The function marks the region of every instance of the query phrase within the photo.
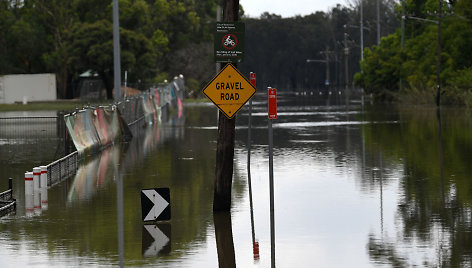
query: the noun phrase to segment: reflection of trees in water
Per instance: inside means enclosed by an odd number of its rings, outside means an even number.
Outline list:
[[[378,237],[372,233],[369,238],[368,248],[371,259],[375,262],[400,267],[415,265],[426,267],[459,267],[470,265],[472,256],[472,235],[470,231],[472,226],[471,192],[472,184],[468,177],[472,171],[470,165],[470,153],[466,153],[464,149],[472,147],[472,139],[468,137],[471,129],[468,119],[463,114],[448,110],[442,113],[442,118],[432,110],[423,111],[400,111],[399,114],[402,119],[400,128],[372,129],[367,142],[376,142],[394,158],[404,158],[404,174],[400,183],[402,195],[397,208],[396,235],[392,237],[385,237],[383,233]]]

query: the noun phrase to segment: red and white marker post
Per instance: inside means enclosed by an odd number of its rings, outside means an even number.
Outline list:
[[[33,182],[33,172],[26,172],[25,175],[25,196],[28,196],[33,195],[33,187],[34,189]]]
[[[256,89],[256,73],[250,72],[250,82]]]
[[[34,167],[33,170],[33,187],[34,185],[33,193],[34,213],[37,215],[39,215],[41,211],[40,196],[40,184],[41,168],[39,167]]]
[[[269,119],[274,120],[272,119],[277,119],[277,90],[274,88],[268,88],[268,115]]]
[[[277,89],[268,87],[268,115],[269,123],[268,121],[269,135],[269,173],[270,195],[270,213],[271,247],[271,259],[272,267],[275,267],[275,226],[274,203],[274,193],[273,158],[273,141],[272,120],[275,120],[277,117]]]
[[[33,182],[33,172],[26,172],[25,175],[25,214],[28,218],[29,217],[33,215],[33,193],[34,189]]]
[[[40,182],[41,168],[39,167],[34,167],[33,170],[33,185],[34,187],[33,194],[35,194],[39,193],[40,186]]]
[[[40,183],[41,203],[41,208],[42,210],[47,209],[48,205],[47,184],[47,166],[40,166],[41,170]]]

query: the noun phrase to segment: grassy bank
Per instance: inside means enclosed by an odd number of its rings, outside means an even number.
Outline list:
[[[100,102],[94,102],[94,103],[83,101],[64,101],[60,101],[42,102],[33,102],[26,104],[17,103],[13,104],[0,104],[0,112],[9,111],[33,111],[48,110],[52,110],[61,111],[59,110],[70,111],[74,110],[77,108],[81,108],[88,105],[100,105],[110,103],[106,101]]]
[[[107,105],[112,103],[112,101],[89,102],[85,101],[67,100],[58,100],[60,101],[42,102],[32,102],[25,105],[20,103],[10,104],[0,104],[0,112],[13,111],[39,111],[43,110],[64,111],[72,111],[78,108],[91,105],[94,106],[103,105]],[[187,103],[194,103],[207,102],[210,100],[206,99],[185,99],[184,102]]]
[[[200,98],[192,99],[194,98],[190,98],[188,99],[184,99],[184,103],[200,103],[209,102],[211,101],[207,98]]]

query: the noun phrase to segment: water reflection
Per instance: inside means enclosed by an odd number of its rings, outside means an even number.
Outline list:
[[[0,252],[1,258],[12,265],[22,266],[39,262],[48,266],[107,265],[115,265],[124,266],[130,253],[141,249],[141,235],[135,237],[133,230],[142,225],[134,200],[139,187],[136,183],[152,183],[149,175],[132,177],[129,172],[145,162],[158,163],[159,169],[166,168],[166,159],[172,159],[168,154],[168,150],[160,154],[159,161],[156,161],[156,147],[164,145],[169,142],[176,143],[184,137],[183,116],[179,119],[177,114],[161,125],[155,125],[145,128],[138,126],[135,132],[136,139],[126,144],[111,146],[100,153],[98,157],[85,159],[84,163],[80,166],[74,178],[66,181],[41,193],[27,198],[15,187],[15,196],[25,209],[29,220],[20,218],[25,214],[19,213],[18,217],[6,217],[0,222],[3,234],[0,238],[0,243],[14,246],[4,248]],[[35,252],[35,258],[11,258],[19,253],[14,248],[22,248],[30,244],[39,247],[47,248],[47,252]],[[54,252],[65,257],[54,257]],[[77,260],[76,256],[89,256]],[[116,190],[112,185],[116,182]],[[146,166],[154,167],[148,163]]]
[[[304,220],[306,224],[278,218],[279,226],[291,222],[290,229],[282,227],[281,233],[290,233],[300,239],[299,230],[318,229],[324,231],[309,231],[305,235],[311,237],[301,241],[317,240],[317,234],[323,232],[322,236],[337,237],[336,232],[354,234],[368,228],[368,253],[373,263],[382,265],[405,266],[440,266],[458,263],[450,252],[451,243],[447,239],[453,236],[451,230],[455,223],[448,223],[452,218],[462,226],[459,230],[465,230],[470,224],[470,210],[466,204],[471,197],[462,190],[471,167],[465,163],[470,159],[467,149],[471,141],[466,135],[470,129],[470,121],[451,110],[446,112],[448,120],[437,120],[435,110],[427,109],[419,110],[370,107],[363,113],[307,113],[304,107],[286,106],[286,117],[281,116],[279,126],[275,131],[279,139],[276,144],[275,159],[281,164],[278,171],[279,201],[293,217]],[[365,205],[364,210],[357,206],[352,207],[356,211],[355,220],[348,226],[330,229],[319,225],[316,217],[332,217],[327,226],[345,221],[332,215],[350,215],[346,208],[351,207],[345,200]],[[263,159],[268,147],[255,145],[251,159]],[[298,211],[298,206],[306,208],[305,202],[310,204],[309,211],[316,211],[317,216],[311,217]],[[351,196],[352,192],[344,187],[352,182],[356,187],[358,197]],[[325,266],[340,266],[338,261],[324,262],[322,257],[317,260]],[[254,201],[256,212],[264,200],[257,197]],[[264,135],[256,135],[256,144],[264,144]],[[449,135],[445,136],[440,122],[448,122],[446,129]],[[375,210],[369,202],[363,198],[375,198]],[[319,246],[326,252],[330,240],[323,245],[311,243]],[[253,177],[265,172],[251,169]],[[311,198],[305,198],[305,192],[311,192]],[[331,193],[339,198],[329,197],[324,192]],[[375,219],[370,215],[369,210],[375,211]],[[315,202],[322,202],[328,206],[318,206]],[[286,237],[284,242],[297,240]],[[256,184],[253,191],[261,191]],[[331,181],[338,183],[331,188]],[[356,222],[363,222],[363,228]],[[296,111],[302,111],[298,117]],[[355,266],[355,260],[350,265]]]
[[[253,254],[254,262],[256,263],[258,262],[260,258],[259,249],[259,243],[256,238],[256,235],[254,221],[253,198],[251,177],[250,164],[250,149],[248,149],[248,164],[247,168],[248,186],[249,201],[250,207],[250,215],[251,227],[251,231],[253,250]]]
[[[434,109],[414,109],[407,107],[380,107],[367,106],[363,113],[360,107],[330,106],[286,98],[280,107],[284,110],[274,126],[274,167],[277,238],[277,266],[282,267],[367,267],[371,266],[468,267],[471,257],[472,200],[470,174],[472,117],[462,110],[444,109],[438,117]],[[212,208],[216,137],[215,107],[206,104],[189,106],[185,111],[185,124],[172,120],[149,128],[137,127],[136,139],[117,147],[110,147],[97,158],[84,162],[75,178],[48,189],[49,207],[34,217],[34,200],[31,198],[32,218],[20,214],[0,219],[0,258],[12,266],[40,264],[44,266],[100,266],[215,267],[219,266],[270,267],[270,251],[268,161],[266,103],[261,99],[255,100],[249,165],[246,147],[248,118],[244,109],[238,115],[236,133],[232,209],[231,215],[213,215]],[[168,226],[143,226],[139,198],[140,189],[169,186],[172,192],[172,219]],[[15,167],[15,172],[22,173],[33,165]],[[21,202],[25,202],[20,189],[15,197]]]
[[[470,194],[465,191],[469,188],[468,178],[471,171],[470,165],[462,165],[464,161],[470,160],[470,155],[461,146],[470,146],[470,138],[465,138],[464,134],[470,131],[470,124],[459,123],[466,118],[457,115],[458,111],[449,109],[435,111],[431,109],[426,111],[405,111],[401,113],[404,122],[400,129],[380,132],[375,130],[376,140],[384,148],[388,149],[391,157],[402,157],[404,162],[404,172],[401,185],[402,194],[398,201],[397,211],[400,225],[395,231],[396,235],[378,237],[373,234],[369,234],[369,254],[376,263],[386,263],[394,266],[453,267],[459,267],[468,266],[471,255],[466,249],[470,246],[468,230],[471,226]],[[445,129],[445,136],[443,130],[443,122],[447,122]],[[442,120],[443,114],[448,120]]]
[[[117,223],[118,243],[119,265],[120,267],[124,267],[124,215],[124,211],[123,184],[123,179],[121,174],[119,174],[116,181],[117,201]]]
[[[236,267],[235,254],[233,239],[231,218],[231,214],[228,212],[216,212],[213,214],[214,222],[216,242],[218,255],[218,261],[219,267]]]
[[[443,203],[443,207],[445,207],[446,206],[445,201],[445,194],[444,183],[445,185],[444,178],[444,161],[442,143],[441,119],[441,114],[440,107],[438,107],[436,111],[437,124],[438,142],[438,148],[440,164],[440,168],[441,188],[441,194]]]
[[[85,163],[79,167],[73,180],[68,196],[68,201],[81,200],[86,200],[90,199],[97,193],[98,189],[106,186],[106,184],[114,180],[119,174],[118,168],[123,160],[121,156],[122,152],[122,147],[118,145],[109,147],[100,153],[98,156],[91,159],[86,159]]]
[[[161,223],[157,224],[149,224],[143,225],[142,236],[142,253],[144,257],[155,257],[163,255],[168,255],[171,251],[171,224],[167,223]]]

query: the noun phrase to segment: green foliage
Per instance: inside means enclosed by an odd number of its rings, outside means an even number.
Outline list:
[[[405,20],[405,46],[403,50],[400,43],[401,35],[400,30],[382,40],[379,48],[366,49],[361,67],[362,72],[356,76],[356,83],[365,88],[367,92],[372,93],[380,99],[386,99],[393,94],[403,100],[418,102],[418,96],[427,96],[427,102],[433,103],[437,84],[438,52],[438,23],[430,23],[439,20],[433,14],[437,13],[439,6],[438,1],[427,0],[429,1],[408,0],[405,6],[406,14],[410,19]],[[440,74],[442,91],[442,103],[449,104],[455,104],[470,105],[470,89],[465,85],[472,66],[472,46],[472,30],[470,16],[472,8],[472,2],[468,0],[459,0],[443,4],[441,50],[441,70]],[[431,21],[420,21],[410,17],[423,18]],[[399,96],[400,80],[403,87]],[[397,42],[386,42],[392,38]],[[397,8],[397,12],[401,12],[401,8]],[[385,56],[389,60],[382,60]]]
[[[467,107],[472,109],[472,67],[468,67],[470,68],[462,69],[457,71],[452,74],[449,80],[449,86],[447,86],[443,93],[443,98],[445,103],[450,103],[459,104]]]
[[[186,89],[188,92],[188,96],[193,97],[197,97],[201,87],[200,83],[195,79],[189,78],[191,79],[186,80]]]
[[[358,73],[355,77],[355,82],[362,86],[365,89],[366,93],[378,94],[383,98],[393,98],[392,94],[398,90],[397,82],[400,76],[400,67],[402,60],[401,54],[397,53],[395,48],[398,47],[400,41],[398,35],[392,35],[382,38],[380,46],[375,46],[371,48],[366,48],[364,51],[364,56],[365,60],[361,62],[362,73]],[[386,92],[390,92],[391,94],[387,94]]]
[[[30,73],[39,72],[44,64],[41,55],[46,51],[46,45],[43,41],[46,37],[45,29],[34,16],[31,10],[19,7],[8,1],[0,1],[0,74]]]
[[[38,0],[22,1],[0,0],[0,74],[52,72],[56,73],[60,97],[71,98],[81,73],[91,70],[99,74],[111,97],[113,60],[112,53],[112,1],[106,0]],[[214,64],[212,54],[213,35],[217,1],[211,0],[119,0],[122,66],[122,71],[128,71],[128,84],[143,89],[156,81],[155,77],[183,75],[191,81],[191,91],[198,91],[214,74]],[[252,70],[258,73],[258,81],[285,89],[292,89],[323,86],[325,78],[325,64],[307,63],[307,59],[325,59],[320,52],[328,49],[333,52],[330,57],[331,85],[343,86],[344,70],[342,66],[344,32],[349,33],[350,62],[349,77],[359,70],[358,63],[360,56],[359,44],[358,17],[358,7],[337,5],[329,12],[318,12],[304,17],[282,18],[278,15],[266,13],[259,19],[243,18],[246,22],[246,51],[245,62],[239,66],[244,74]],[[393,11],[393,0],[381,0],[384,15],[382,19],[383,31],[390,33],[396,23]],[[364,15],[366,21],[375,21],[376,0],[365,0]],[[370,47],[375,41],[375,31],[365,31],[365,44]],[[241,7],[240,15],[245,14]]]
[[[14,1],[0,0],[0,70],[0,74],[55,72],[58,80],[59,97],[73,97],[72,92],[80,74],[88,70],[99,74],[107,90],[107,96],[111,98],[113,66],[112,1],[96,0],[74,0],[70,1],[48,0]],[[216,1],[212,0],[201,1],[187,0],[119,0],[120,20],[120,39],[122,71],[128,71],[128,83],[144,89],[148,83],[153,83],[158,72],[167,73],[172,77],[182,73],[189,78],[193,77],[202,80],[201,74],[192,75],[201,66],[195,65],[185,70],[177,70],[173,67],[175,55],[182,52],[193,53],[188,47],[195,47],[205,42],[210,44],[212,29],[207,22],[214,20]],[[206,62],[213,61],[207,54]]]
[[[263,13],[259,19],[251,18],[243,18],[246,24],[246,48],[245,61],[239,66],[242,73],[257,72],[258,84],[275,87],[281,90],[324,89],[328,70],[331,87],[344,88],[346,84],[345,57],[345,47],[349,48],[347,78],[350,86],[354,73],[359,71],[360,52],[359,7],[338,5],[327,12],[318,12],[305,16],[298,16],[290,18],[283,18],[277,14]],[[368,47],[376,43],[376,32],[372,24],[366,23],[376,21],[376,10],[377,0],[364,0],[364,26],[369,28],[364,30],[364,45]],[[394,10],[394,1],[382,0],[383,17],[381,22],[383,34],[391,33],[398,24]],[[347,34],[346,43],[343,37]],[[329,66],[325,63],[328,57]]]

